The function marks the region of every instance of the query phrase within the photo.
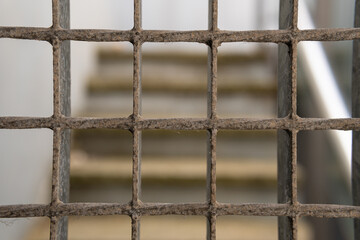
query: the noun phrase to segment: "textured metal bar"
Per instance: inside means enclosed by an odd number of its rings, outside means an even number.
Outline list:
[[[54,101],[53,106],[53,117],[56,119],[62,116],[70,116],[70,60],[70,41],[61,42],[57,37],[52,38],[53,52],[53,97]],[[54,128],[53,152],[52,197],[51,204],[51,208],[56,209],[58,204],[64,202],[64,203],[68,202],[69,196],[70,153],[70,130],[68,129]],[[53,24],[52,29],[70,28],[69,0],[53,0]],[[68,223],[67,216],[58,217],[52,216],[50,223],[50,239],[59,240],[67,240],[67,227]]]
[[[213,130],[209,130],[208,135],[209,142],[208,145],[208,149],[207,154],[208,152],[207,160],[208,164],[207,165],[207,200],[211,207],[214,207],[216,204],[216,146],[217,130],[215,129],[211,129]]]
[[[212,209],[217,216],[239,215],[244,216],[286,216],[292,218],[299,216],[302,217],[335,218],[360,218],[360,206],[333,205],[327,204],[299,204],[296,206],[289,204],[226,204],[218,203],[216,208]],[[131,204],[103,203],[59,203],[56,210],[52,210],[51,205],[32,205],[34,204],[0,206],[0,218],[22,218],[48,216],[92,216],[115,215],[126,215],[131,216],[133,213]],[[172,215],[208,216],[208,203],[182,204],[176,204],[142,203],[137,210],[137,214],[149,216]]]
[[[139,39],[139,37],[135,37],[133,40],[133,110],[132,119],[135,126],[131,129],[133,136],[133,151],[132,158],[133,162],[132,167],[132,212],[131,217],[132,225],[132,229],[131,240],[140,240],[140,215],[136,212],[141,203],[140,199],[141,187],[141,149],[142,135],[141,130],[138,130],[137,123],[141,117],[141,47],[142,43]],[[141,11],[141,0],[134,0],[134,25],[133,30],[138,32],[141,31],[142,26],[141,25],[142,20]]]
[[[326,29],[298,30],[294,32],[288,29],[274,30],[244,31],[227,31],[219,30],[215,32],[208,31],[169,31],[147,30],[130,30],[126,31],[112,30],[81,29],[59,29],[45,28],[23,27],[0,27],[0,38],[10,38],[36,40],[50,41],[55,37],[62,41],[67,40],[105,42],[133,41],[137,36],[141,42],[192,42],[207,43],[212,40],[216,40],[220,43],[225,42],[261,42],[288,43],[292,41],[336,41],[360,39],[360,28]]]
[[[56,29],[60,28],[60,17],[59,0],[52,0],[52,28]]]
[[[215,42],[211,42],[208,53],[208,105],[207,114],[209,119],[215,119],[217,118],[216,114],[217,94],[217,51],[218,44]]]
[[[292,171],[291,173],[292,165],[291,157],[292,153],[292,146],[293,132],[286,130],[279,130],[277,134],[278,142],[278,203],[290,203],[292,198]],[[279,239],[293,239],[293,222],[291,218],[287,217],[279,217],[278,221],[279,235]]]
[[[140,239],[140,217],[138,214],[138,210],[141,203],[140,199],[141,185],[141,172],[140,168],[141,149],[141,131],[135,130],[133,132],[133,151],[132,184],[132,195],[131,210],[132,214],[130,215],[132,220],[132,239],[136,240]]]
[[[208,17],[208,27],[209,31],[213,32],[218,30],[218,0],[209,0],[208,2],[209,6]]]
[[[213,210],[217,207],[216,194],[216,147],[217,129],[211,129],[208,133],[207,168],[207,199],[209,208],[208,212],[207,221],[207,239],[212,240],[216,239],[216,212]]]
[[[51,240],[60,239],[67,239],[67,224],[65,224],[63,219],[65,219],[68,217],[51,217],[50,220],[50,238]],[[65,222],[67,223],[67,221]]]
[[[134,25],[133,29],[136,31],[137,31],[141,30],[142,26],[142,1],[140,0],[134,0]]]
[[[60,180],[61,176],[60,172],[61,150],[61,129],[57,128],[53,130],[53,155],[52,184],[51,207],[55,212],[59,203],[61,203],[60,198],[61,192],[60,188],[61,188]],[[59,218],[53,215],[50,222],[50,239],[52,240],[63,239],[67,239],[67,230],[65,226],[67,225],[66,219],[62,217]]]
[[[353,130],[360,130],[360,118],[329,119],[313,118],[302,118],[292,119],[286,118],[264,119],[228,118],[212,120],[201,118],[185,118],[163,119],[143,119],[139,120],[135,123],[131,118],[87,118],[65,117],[61,117],[57,119],[51,118],[7,117],[0,117],[0,129],[21,129],[48,128],[52,129],[56,128],[79,129],[104,128],[129,130],[135,127],[139,130],[152,129],[185,130],[206,130],[212,128],[234,130],[272,130],[276,129],[291,130]]]
[[[132,214],[131,217],[131,229],[132,227],[131,235],[131,239],[140,239],[140,217],[136,214]]]
[[[216,125],[213,125],[208,132],[207,155],[207,200],[209,208],[207,218],[207,240],[216,240],[216,214],[214,210],[217,204],[216,199],[216,144],[217,132]],[[217,118],[216,108],[217,102],[217,49],[218,45],[217,41],[210,40],[208,43],[208,80],[207,103],[207,117],[209,121],[216,120]],[[215,33],[218,29],[218,0],[208,0],[208,28],[211,33]]]
[[[352,118],[360,117],[360,40],[353,40],[353,53],[352,92]],[[352,144],[352,191],[353,205],[358,206],[360,205],[360,131],[353,131]],[[355,12],[354,27],[360,27],[360,1],[356,0],[355,7]],[[354,219],[354,240],[360,240],[360,219]]]
[[[287,44],[279,43],[278,58],[279,56],[278,69],[278,117],[288,117],[291,119],[296,119],[296,60],[297,42],[293,41]],[[296,168],[294,169],[296,165],[296,131],[282,130],[278,130],[278,203],[285,203],[296,204]],[[279,29],[289,29],[293,31],[297,30],[297,0],[280,0]],[[296,221],[290,217],[278,217],[278,234],[279,240],[298,239],[296,234],[297,228]]]

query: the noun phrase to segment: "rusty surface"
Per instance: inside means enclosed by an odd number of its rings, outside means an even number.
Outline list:
[[[75,29],[61,29],[45,28],[23,27],[0,27],[0,38],[11,38],[20,39],[39,40],[51,42],[53,38],[57,38],[61,41],[69,40],[84,41],[106,42],[125,41],[132,42],[136,39],[142,42],[190,42],[207,43],[213,40],[217,40],[220,44],[224,42],[260,42],[289,43],[292,41],[338,41],[360,39],[360,29],[356,28],[322,29],[300,30],[293,30],[289,29],[285,30],[269,30],[247,31],[228,31],[218,30],[214,32],[208,30],[188,31],[171,31],[149,30],[129,30],[125,31],[113,30]]]
[[[360,117],[360,40],[353,40],[353,55],[352,82],[352,117],[356,118]],[[360,131],[353,131],[352,139],[353,143],[352,150],[352,164],[351,168],[352,172],[352,195],[353,205],[360,206],[360,171],[359,173],[360,165]],[[355,12],[354,27],[360,27],[360,1],[356,0],[355,5]],[[360,219],[354,219],[354,240],[360,240]]]
[[[213,210],[216,206],[216,149],[217,129],[214,125],[208,129],[207,146],[207,199],[208,204],[207,213],[207,231],[206,236],[207,240],[216,240],[216,212]],[[214,121],[217,117],[216,111],[217,101],[217,79],[218,57],[218,48],[219,44],[216,39],[207,40],[208,48],[208,76],[207,107],[207,120]],[[218,0],[208,0],[209,7],[208,10],[208,31],[213,34],[218,30]]]
[[[292,39],[292,41],[285,43],[279,43],[278,52],[278,117],[289,117],[289,119],[297,119],[296,104],[297,97],[296,93],[297,65],[297,39]],[[288,203],[295,207],[298,204],[297,199],[296,154],[297,148],[296,141],[297,129],[289,130],[279,129],[277,136],[277,154],[278,162],[277,166],[278,172],[278,203]],[[298,0],[280,0],[279,25],[279,29],[289,29],[293,31],[297,31],[297,12]],[[297,239],[297,216],[287,217],[278,217],[278,240]]]
[[[65,128],[53,128],[53,152],[51,201],[50,205],[51,211],[56,211],[59,204],[68,202],[69,198],[70,182],[70,130]],[[71,81],[70,72],[70,41],[63,41],[56,37],[52,37],[50,42],[53,47],[53,118],[58,119],[64,116],[68,117],[71,115],[70,92]],[[52,18],[53,24],[51,29],[55,30],[66,29],[70,29],[70,5],[69,0],[52,0]],[[55,216],[50,217],[50,240],[64,240],[68,239],[68,221],[67,216]]]
[[[142,43],[137,35],[132,41],[133,45],[133,112],[132,116],[130,116],[135,124],[130,130],[131,130],[133,137],[132,167],[132,193],[131,210],[132,214],[130,215],[131,219],[131,240],[140,240],[140,214],[138,214],[138,209],[141,203],[140,199],[141,189],[141,153],[142,133],[136,124],[141,117],[141,108],[142,104],[141,93],[141,66],[142,56],[141,51]],[[141,0],[134,0],[134,26],[133,30],[137,32],[141,31],[142,24],[141,19],[142,19],[141,8]]]
[[[88,118],[66,117],[55,118],[53,117],[46,118],[30,117],[0,117],[0,129],[23,129],[46,128],[53,129],[57,128],[76,129],[108,128],[112,129],[115,128],[129,130],[136,127],[140,130],[153,129],[184,130],[205,130],[215,128],[219,129],[240,130],[266,130],[277,129],[305,131],[316,130],[360,130],[360,118],[325,119],[319,118],[302,118],[298,117],[294,119],[284,118],[265,119],[247,118],[218,118],[214,119],[198,118],[183,118],[161,119],[141,119],[134,121],[132,117],[126,118]]]
[[[297,223],[299,218],[305,216],[329,218],[360,218],[360,206],[352,206],[320,204],[300,204],[297,199],[297,177],[296,172],[297,144],[297,132],[302,131],[325,130],[331,129],[342,130],[360,130],[360,116],[358,112],[353,113],[353,118],[337,119],[300,118],[297,114],[297,94],[296,90],[297,78],[297,44],[302,41],[332,41],[355,40],[354,52],[358,52],[358,43],[360,36],[360,28],[299,30],[297,26],[298,18],[298,0],[282,0],[280,4],[280,30],[244,31],[225,31],[218,29],[218,0],[209,0],[209,23],[208,30],[196,31],[162,31],[142,30],[141,19],[141,0],[134,0],[134,28],[127,31],[86,29],[82,30],[69,29],[69,0],[53,0],[52,14],[53,26],[49,28],[17,27],[0,27],[0,38],[10,38],[48,41],[53,47],[53,79],[54,83],[53,116],[40,118],[36,117],[0,117],[0,129],[48,128],[53,130],[53,162],[51,203],[43,205],[14,205],[0,206],[0,218],[40,217],[45,216],[50,217],[50,239],[67,239],[66,216],[129,215],[132,220],[132,240],[140,240],[141,215],[199,215],[207,217],[207,239],[216,240],[216,217],[224,215],[262,216],[281,216],[279,223],[279,239],[297,239]],[[141,114],[141,45],[146,42],[196,42],[206,44],[208,48],[208,118],[142,119]],[[207,185],[207,199],[206,203],[190,204],[151,204],[141,202],[141,131],[147,129],[200,130],[208,130]],[[70,117],[70,46],[68,40],[87,41],[127,41],[133,43],[133,114],[126,118],[82,118]],[[133,137],[132,199],[129,204],[87,203],[65,203],[68,196],[69,129],[89,129],[92,128],[112,128],[131,130]],[[217,97],[217,48],[224,42],[271,42],[279,44],[279,116],[273,119],[218,118],[216,113]],[[279,204],[224,204],[216,201],[216,143],[218,129],[242,130],[279,129],[279,178]],[[359,100],[358,67],[355,67],[353,81],[353,110],[358,111]],[[354,205],[359,205],[358,191],[354,190]],[[357,12],[355,26],[359,26],[359,1],[357,1]],[[359,177],[353,172],[353,182],[357,184]],[[355,230],[358,231],[360,225],[356,220]],[[354,136],[355,142],[359,142],[359,134]],[[357,58],[354,58],[354,66],[358,66]],[[353,161],[354,166],[358,169],[358,162]],[[358,159],[357,153],[353,153],[354,159]]]
[[[191,215],[208,216],[209,207],[208,203],[184,204],[172,204],[140,203],[136,210],[134,210],[131,203],[127,204],[105,203],[59,203],[56,208],[52,208],[51,205],[39,204],[15,205],[8,205],[0,206],[0,218],[21,218],[46,216],[50,217],[73,216],[89,216],[112,215],[126,215],[130,216],[155,215]],[[360,207],[356,206],[321,204],[300,204],[296,205],[288,204],[227,204],[217,203],[211,210],[213,214],[217,216],[232,215],[255,216],[274,216],[303,217],[308,216],[322,218],[360,218]]]

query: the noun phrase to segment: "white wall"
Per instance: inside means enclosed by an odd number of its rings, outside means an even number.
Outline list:
[[[50,116],[52,112],[52,50],[51,45],[45,42],[8,39],[0,39],[0,116]],[[0,130],[0,204],[41,203],[49,203],[51,161],[52,135],[50,130],[44,129],[42,130]],[[51,1],[43,0],[22,1],[18,0],[0,0],[0,26],[36,26],[47,27],[51,25]],[[27,229],[32,221],[25,219],[1,219],[0,224],[0,239],[23,239],[24,229]]]

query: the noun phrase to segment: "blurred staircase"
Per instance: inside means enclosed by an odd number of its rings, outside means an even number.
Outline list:
[[[207,131],[195,131],[144,130],[142,134],[142,162],[141,169],[143,202],[206,202],[206,179]],[[71,162],[71,202],[115,202],[128,203],[131,199],[131,191],[132,137],[130,132],[122,130],[97,129],[73,130]],[[184,51],[181,49],[169,51],[143,51],[142,60],[142,118],[153,118],[206,117],[207,103],[207,54],[196,51]],[[276,131],[225,131],[218,131],[217,148],[217,201],[229,203],[277,203],[277,194]],[[276,73],[274,69],[274,49],[257,48],[253,51],[218,53],[218,101],[217,110],[219,118],[236,117],[259,118],[276,118]],[[90,77],[87,86],[87,104],[80,116],[93,117],[128,117],[132,112],[132,53],[117,48],[99,49],[96,74]],[[218,239],[277,239],[277,217],[264,218],[257,217],[219,217]],[[167,216],[168,220],[153,220],[141,227],[152,229],[141,233],[141,239],[204,239],[206,226],[204,219],[174,220],[172,216]],[[203,229],[203,236],[198,237],[190,230],[186,230],[178,236],[181,226],[187,227],[186,222],[192,229]],[[300,239],[309,239],[309,231],[299,229]],[[157,231],[159,227],[166,228],[169,235],[164,236]],[[95,224],[101,229],[101,224],[109,224],[108,221],[99,221]],[[91,239],[86,235],[81,235],[72,239]],[[128,239],[130,235],[126,234],[123,239]]]
[[[144,130],[142,136],[142,175],[143,201],[165,202],[202,202],[206,200],[206,152],[207,132],[201,131]],[[207,101],[207,53],[197,51],[189,52],[174,50],[170,51],[143,51],[142,60],[142,118],[206,117]],[[217,155],[217,181],[220,200],[226,202],[269,202],[276,202],[276,131],[219,131]],[[218,55],[218,117],[242,117],[271,118],[276,116],[276,78],[267,49],[257,49],[253,51],[241,53],[230,52]],[[77,189],[92,185],[122,184],[130,186],[131,178],[131,160],[132,138],[129,132],[119,130],[95,129],[73,131],[73,153],[71,175],[71,189]],[[132,113],[132,53],[119,49],[101,49],[98,53],[98,68],[94,76],[90,77],[87,87],[88,100],[82,116],[99,117],[119,116],[126,117]],[[85,195],[81,193],[78,200],[75,190],[71,194],[73,201],[130,201],[130,190],[124,195],[129,199],[109,199],[94,193],[94,198],[84,199]],[[239,186],[258,193],[257,199],[240,199],[233,192]],[[167,191],[162,192],[161,187],[168,189],[183,189],[184,193],[182,197],[168,196]],[[160,193],[148,194],[147,189],[154,191],[154,185]],[[191,189],[198,185],[192,192],[182,185],[188,185]],[[269,195],[269,188],[274,192]],[[224,199],[221,198],[223,189]]]

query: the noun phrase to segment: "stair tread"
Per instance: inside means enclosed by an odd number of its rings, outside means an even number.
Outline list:
[[[206,117],[207,113],[207,101],[206,92],[202,95],[198,94],[193,95],[189,93],[181,94],[173,94],[168,92],[163,94],[158,94],[142,93],[142,115],[146,118],[166,118],[189,117]],[[264,118],[271,118],[276,117],[276,98],[272,95],[258,95],[254,96],[244,92],[244,94],[224,95],[218,94],[217,112],[219,117],[241,117]],[[132,100],[132,93],[115,94],[93,95],[89,96],[82,116],[101,116],[106,112],[120,116],[127,116],[131,114],[133,105]],[[88,112],[92,115],[84,115],[84,112]],[[99,111],[100,115],[95,114]]]
[[[147,157],[142,160],[142,170],[141,174],[144,181],[148,180],[156,179],[165,181],[170,180],[176,180],[180,181],[189,180],[200,180],[205,181],[207,165],[205,158],[195,157],[161,157]],[[227,158],[227,159],[217,159],[217,177],[218,181],[229,181],[242,182],[247,184],[257,182],[271,184],[276,184],[277,172],[276,160],[272,159],[267,160],[249,159],[243,159]],[[131,169],[132,165],[131,157],[90,157],[83,153],[79,152],[71,157],[71,177],[76,178],[116,179],[121,180],[131,179],[132,173]]]
[[[188,217],[178,216],[148,216],[141,219],[141,239],[146,240],[166,240],[170,239],[174,240],[181,239],[189,240],[196,239],[206,239],[206,218],[199,216],[192,216]],[[109,216],[91,217],[87,216],[85,217],[69,217],[69,239],[87,240],[110,239],[129,239],[131,235],[131,219],[127,216]],[[277,221],[275,217],[242,217],[232,216],[230,217],[218,217],[217,222],[217,238],[224,240],[260,240],[267,239],[269,240],[278,238],[277,229]],[[44,240],[49,238],[49,220],[41,218],[31,230],[25,240]],[[312,234],[311,227],[307,221],[300,221],[298,235],[299,239],[312,239]]]
[[[168,78],[161,76],[158,77],[154,76],[146,77],[142,82],[142,88],[143,92],[167,92],[187,92],[202,93],[206,94],[207,90],[207,81],[200,81],[196,79],[190,79],[173,76],[171,80]],[[238,93],[245,92],[249,94],[262,94],[275,96],[277,87],[276,82],[272,79],[262,79],[260,83],[258,79],[249,79],[240,81],[237,77],[226,79],[218,82],[218,90],[220,94],[225,93]],[[120,76],[102,76],[100,75],[91,77],[88,82],[87,88],[90,93],[103,93],[123,91],[131,91],[133,87],[132,82],[132,78],[128,79],[125,79]]]
[[[155,61],[164,61],[183,62],[191,64],[198,63],[207,63],[207,59],[208,59],[206,51],[205,52],[189,51],[178,51],[174,50],[160,51],[148,50],[142,52],[142,59],[146,61],[146,60]],[[219,53],[218,56],[219,60],[219,64],[238,63],[251,63],[265,60],[267,56],[265,51],[257,51],[256,50],[249,52],[235,52]],[[133,53],[120,48],[100,48],[97,54],[98,58],[98,62],[107,61],[116,61],[133,60]]]

